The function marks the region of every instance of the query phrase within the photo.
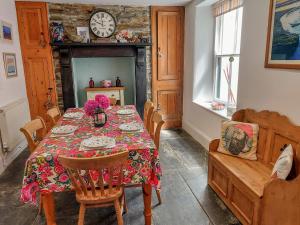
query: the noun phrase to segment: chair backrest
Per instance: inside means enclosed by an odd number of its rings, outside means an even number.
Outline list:
[[[232,120],[243,122],[251,123],[255,123],[259,125],[259,132],[257,154],[258,160],[266,165],[272,169],[285,145],[291,144],[294,150],[294,154],[295,168],[298,175],[300,172],[300,126],[295,125],[285,116],[281,115],[277,112],[265,111],[257,112],[251,109],[245,109],[236,112],[233,116]]]
[[[154,109],[154,106],[152,102],[151,101],[147,101],[144,105],[144,125],[147,130],[150,131],[150,123],[151,117],[153,113]]]
[[[115,106],[117,103],[117,99],[112,97],[109,98],[110,102],[110,106]]]
[[[47,114],[50,119],[53,126],[55,125],[61,116],[61,113],[58,107],[56,106],[52,108],[47,111]]]
[[[46,125],[43,119],[44,118],[38,117],[37,118],[31,121],[24,125],[24,127],[20,128],[20,130],[25,136],[27,140],[29,149],[31,153],[35,151],[36,148],[39,143],[44,137],[46,135],[47,131]]]
[[[151,117],[150,124],[150,132],[149,130],[151,137],[152,137],[157,148],[159,148],[160,140],[160,135],[161,129],[165,121],[162,119],[162,115],[159,112],[155,111],[153,113]]]
[[[77,193],[83,195],[88,196],[88,190],[91,190],[93,197],[109,197],[105,191],[105,189],[108,189],[108,194],[112,195],[121,188],[123,179],[123,168],[126,168],[128,157],[128,151],[125,151],[111,155],[91,158],[81,158],[71,157],[59,156],[59,160],[68,173],[71,181]],[[91,175],[91,171],[95,172],[96,170],[99,174],[99,177],[97,181],[93,181]],[[101,191],[96,193],[96,187],[99,187]],[[106,181],[108,185],[108,188],[105,188]]]

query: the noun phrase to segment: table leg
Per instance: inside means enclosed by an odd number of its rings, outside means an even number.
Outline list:
[[[55,210],[55,206],[54,197],[52,193],[42,193],[41,198],[42,196],[42,203],[46,219],[47,223],[47,225],[56,225]]]
[[[143,193],[144,205],[144,209],[145,225],[151,225],[152,215],[151,207],[152,191],[152,186],[149,184],[144,184],[143,187]]]

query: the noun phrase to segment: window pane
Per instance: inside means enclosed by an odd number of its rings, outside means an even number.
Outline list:
[[[242,20],[243,8],[241,7],[237,9],[224,14],[220,16],[216,17],[215,42],[215,54],[216,52],[215,73],[215,99],[223,102],[227,104],[229,95],[230,95],[233,103],[236,103],[237,97],[238,81],[239,63],[239,59],[241,39]],[[229,59],[232,58],[234,60],[230,63]],[[231,74],[231,79],[229,77]]]
[[[230,80],[230,73],[231,75],[231,92],[234,98],[234,99],[236,103],[237,95],[238,82],[239,62],[239,56],[237,56],[233,57],[234,60],[230,67],[230,60],[229,62],[230,57],[226,56],[225,57],[219,56],[216,61],[216,88],[215,90],[216,94],[216,98],[221,101],[226,102],[228,101],[228,84]]]
[[[239,54],[240,52],[241,31],[242,23],[242,18],[243,8],[241,7],[237,9],[229,12],[216,18],[216,22],[215,45],[215,50],[217,55]]]

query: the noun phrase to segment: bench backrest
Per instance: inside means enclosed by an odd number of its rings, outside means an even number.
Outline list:
[[[255,123],[259,125],[259,133],[257,154],[258,160],[262,162],[272,169],[277,159],[281,153],[281,150],[285,145],[290,144],[293,146],[294,152],[294,157],[296,173],[299,174],[300,172],[300,126],[296,126],[285,116],[281,115],[277,112],[265,111],[257,112],[253,110],[249,109],[245,109],[236,112],[233,116],[232,120],[243,122],[251,123]]]

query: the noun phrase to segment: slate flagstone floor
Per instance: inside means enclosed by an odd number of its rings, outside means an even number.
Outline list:
[[[157,205],[157,200],[155,192],[153,192],[153,225],[240,225],[239,221],[237,220],[207,184],[207,153],[205,149],[183,130],[162,131],[160,151],[160,157],[163,170],[162,187],[162,205]],[[0,225],[40,225],[45,224],[45,220],[44,216],[40,216],[36,207],[26,204],[22,204],[19,200],[20,190],[25,162],[29,154],[26,149],[9,167],[0,177]],[[60,193],[55,195],[56,199],[56,216],[58,225],[70,225],[77,224],[78,214],[79,208],[73,193]],[[127,201],[129,212],[123,216],[125,225],[144,225],[143,208],[143,201],[141,188],[131,188],[126,190]],[[113,208],[101,208],[97,209],[88,209],[85,218],[85,225],[112,225],[116,224],[116,216]]]

